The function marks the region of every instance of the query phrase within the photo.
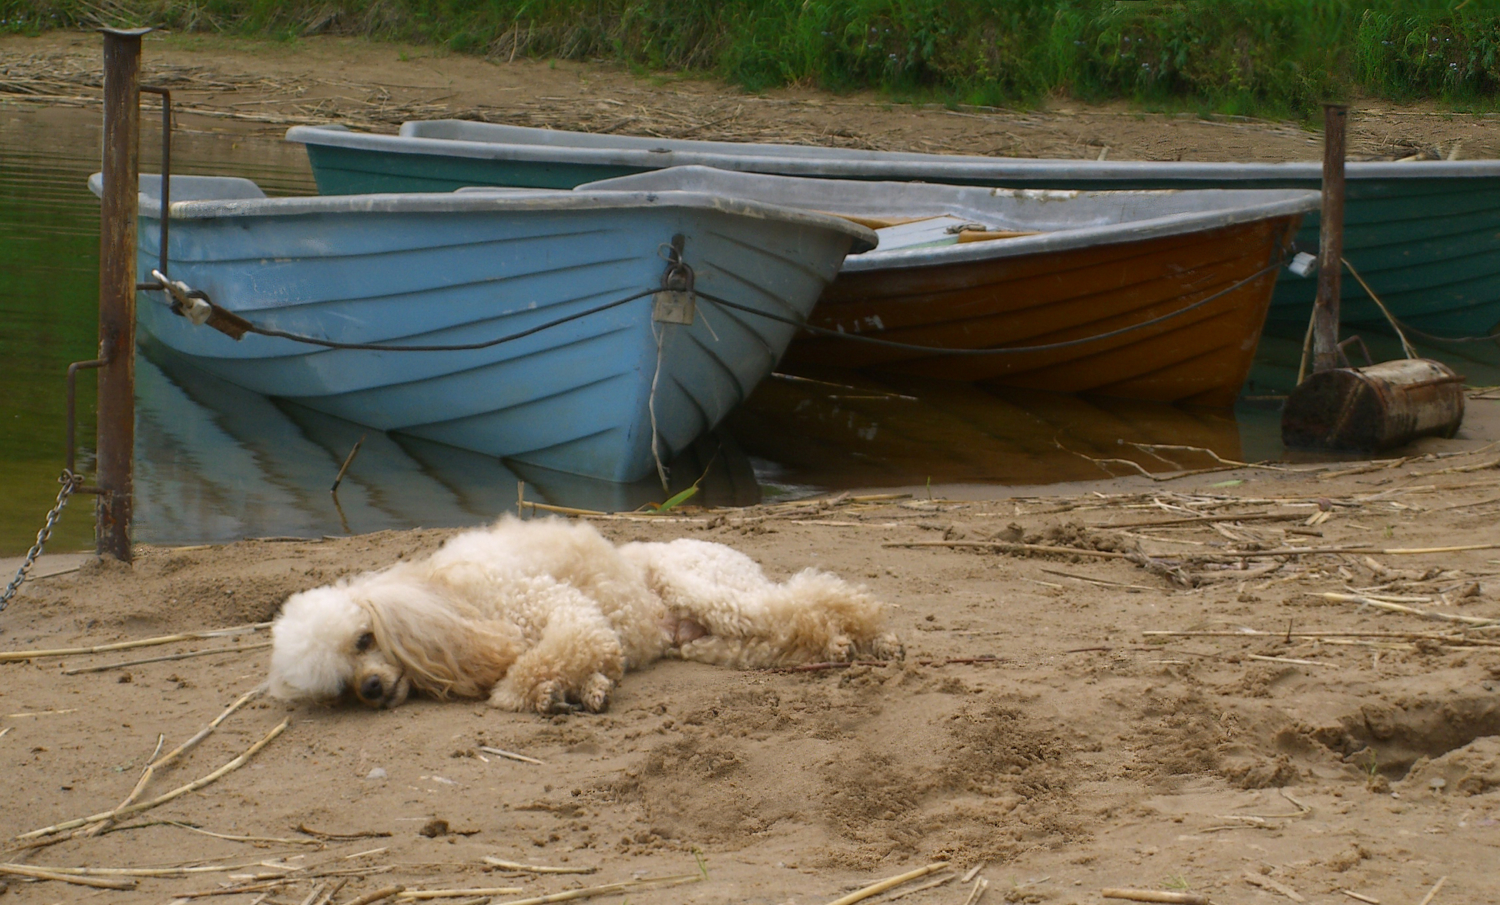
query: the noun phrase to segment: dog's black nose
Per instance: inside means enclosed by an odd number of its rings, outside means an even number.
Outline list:
[[[379,677],[372,675],[363,680],[358,689],[359,696],[366,701],[379,701],[383,695],[383,686]]]

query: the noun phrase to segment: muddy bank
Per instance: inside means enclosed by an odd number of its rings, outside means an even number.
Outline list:
[[[280,132],[291,124],[341,122],[360,129],[391,132],[404,120],[456,117],[519,125],[680,138],[781,142],[857,148],[1033,157],[1227,161],[1320,160],[1321,137],[1292,123],[1145,113],[1122,104],[1055,103],[1027,111],[899,106],[870,93],[839,95],[797,87],[751,95],[710,79],[663,76],[639,77],[616,65],[526,60],[490,61],[417,47],[324,36],[282,43],[199,35],[153,34],[144,39],[143,67],[145,82],[170,87],[187,129]],[[1434,105],[1356,100],[1348,129],[1351,159],[1447,158],[1472,159],[1500,157],[1498,117],[1452,114]],[[53,32],[37,37],[0,36],[0,100],[54,105],[97,104],[101,46],[95,34]]]

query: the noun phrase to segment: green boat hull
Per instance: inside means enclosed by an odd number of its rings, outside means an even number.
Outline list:
[[[571,189],[584,183],[644,172],[643,168],[604,165],[554,164],[501,161],[459,157],[419,156],[326,146],[307,145],[309,159],[320,195],[428,192],[450,192],[462,187],[487,186],[557,189]]]

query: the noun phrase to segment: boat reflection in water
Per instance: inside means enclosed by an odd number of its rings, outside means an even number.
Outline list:
[[[526,500],[583,509],[627,511],[668,497],[656,479],[621,485],[527,466],[509,467],[500,460],[426,440],[388,434],[239,388],[193,367],[157,346],[147,346],[137,360],[137,395],[135,540],[148,543],[212,543],[259,536],[314,537],[392,529],[478,525],[516,509],[518,482],[525,480]],[[682,491],[707,472],[695,502],[716,506],[754,504],[761,495],[748,461],[727,436],[709,434],[671,464],[672,492]],[[363,437],[360,449],[334,496],[329,490],[346,456]]]
[[[1213,465],[1204,453],[1145,449],[1131,444],[1165,444],[1205,448],[1226,459],[1240,459],[1242,438],[1233,411],[1196,410],[1134,400],[1096,398],[1001,388],[886,374],[876,376],[840,371],[803,371],[803,376],[773,375],[729,418],[728,426],[746,452],[779,465],[762,480],[840,488],[920,485],[926,482],[1027,485],[1095,479],[1137,471],[1128,465],[1095,462],[1090,459],[1127,459],[1152,472]]]
[[[159,347],[149,344],[137,364],[136,540],[159,544],[224,542],[246,537],[345,535],[389,529],[478,525],[516,509],[517,483],[524,480],[526,500],[597,511],[629,511],[668,498],[657,480],[619,485],[509,462],[425,440],[376,431],[284,401],[271,400],[208,375]],[[774,495],[867,487],[908,487],[928,482],[1025,485],[1092,479],[1134,471],[1130,466],[1092,461],[1128,459],[1153,472],[1214,464],[1203,453],[1143,449],[1150,444],[1202,447],[1228,459],[1241,459],[1241,428],[1230,411],[1190,410],[1162,404],[1002,389],[915,377],[821,371],[770,378],[730,417],[727,428],[700,441],[671,465],[671,494],[685,489],[704,476],[695,506],[744,506]],[[364,440],[335,497],[329,490],[341,464],[360,439]]]

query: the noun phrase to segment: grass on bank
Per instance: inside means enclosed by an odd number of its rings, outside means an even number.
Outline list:
[[[1323,101],[1356,95],[1394,100],[1438,99],[1465,108],[1494,109],[1500,96],[1500,0],[1388,0],[1376,3],[1340,0],[579,0],[0,0],[0,29],[16,32],[126,25],[287,38],[326,33],[421,43],[490,58],[541,57],[612,60],[650,69],[707,72],[752,90],[796,83],[843,91],[870,87],[900,97],[918,96],[972,104],[1017,105],[1057,96],[1090,101],[1121,99],[1259,116],[1309,115]]]

